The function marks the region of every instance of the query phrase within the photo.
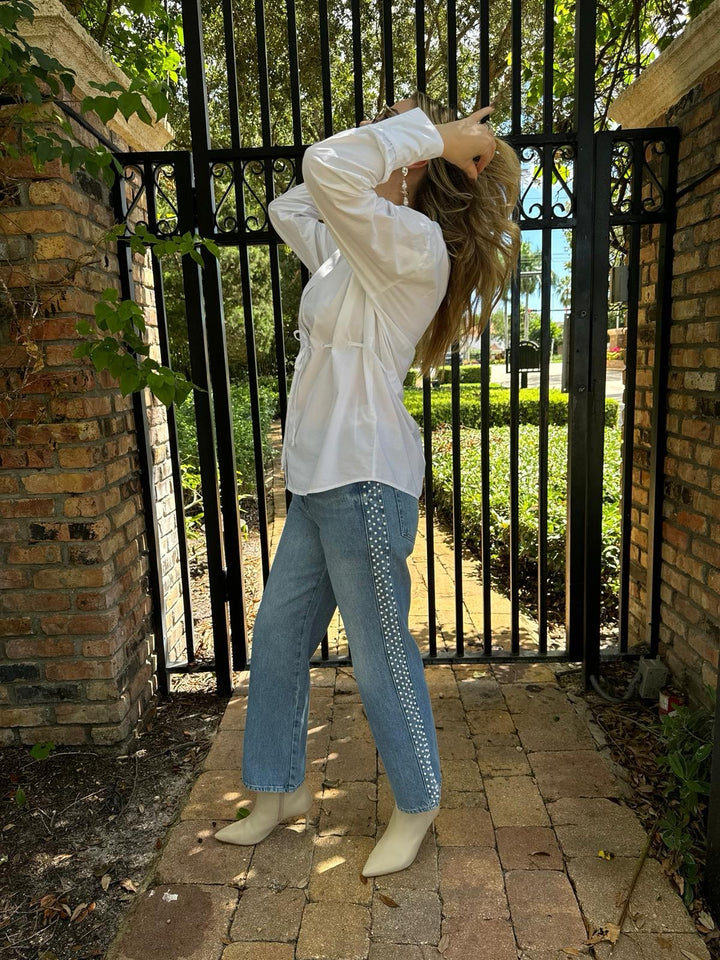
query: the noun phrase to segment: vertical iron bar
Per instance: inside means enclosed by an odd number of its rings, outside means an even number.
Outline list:
[[[621,535],[620,554],[621,558],[619,600],[619,622],[620,652],[627,652],[629,627],[629,598],[632,500],[633,480],[633,456],[636,397],[638,306],[640,286],[640,254],[641,224],[637,219],[629,225],[628,274],[628,304],[626,326],[626,360],[623,423],[623,469],[621,499]],[[637,176],[634,170],[631,188],[631,199],[637,191]]]
[[[481,412],[481,539],[483,608],[483,652],[486,657],[492,654],[492,607],[491,564],[490,503],[490,422],[491,415],[489,389],[491,375],[490,356],[490,323],[488,323],[481,337],[481,383],[480,390]]]
[[[234,38],[232,8],[230,0],[222,0],[223,12],[223,26],[226,61],[228,97],[228,119],[231,136],[231,144],[234,149],[238,149],[242,146],[241,137],[239,111],[237,67]]]
[[[233,667],[243,669],[247,652],[244,592],[241,555],[242,543],[237,491],[233,426],[219,260],[203,246],[201,252],[203,263],[202,281],[209,368],[212,372],[212,400],[218,439],[217,457],[220,474],[220,491],[225,554],[227,565],[227,582],[222,585],[231,610]],[[215,206],[210,157],[210,138],[202,31],[201,0],[183,0],[183,20],[186,54],[189,62],[198,66],[188,74],[188,93],[190,124],[196,181],[196,225],[201,236],[209,238],[215,236]],[[218,693],[228,695],[233,691],[229,663],[225,663],[224,636],[214,638],[222,647],[222,654],[218,656]]]
[[[167,670],[167,630],[162,573],[162,564],[159,548],[158,526],[153,475],[152,450],[149,433],[145,390],[137,390],[132,393],[132,399],[148,560],[148,584],[152,607],[151,613],[158,686],[161,696],[167,696],[170,688],[170,680]],[[133,273],[132,254],[128,239],[121,236],[118,240],[118,262],[122,299],[135,302],[135,287]],[[114,191],[113,199],[117,217],[122,223],[127,217],[127,200],[124,181],[116,175],[113,187]],[[146,161],[142,166],[142,178],[148,194],[153,190],[152,164]]]
[[[259,98],[261,119],[262,144],[266,148],[271,147],[271,113],[264,5],[264,0],[255,0],[255,8],[260,94]],[[284,336],[278,248],[276,244],[269,244],[268,251],[270,268],[276,363],[280,395],[286,393]],[[256,473],[258,480],[258,507],[262,498],[263,509],[260,513],[261,522],[260,529],[261,538],[268,540],[266,495],[264,468],[264,445],[262,436],[259,445],[255,450]],[[265,205],[266,209],[274,198],[274,161],[270,158],[263,160],[265,191]],[[269,567],[269,545],[267,542],[263,553],[267,554]],[[259,389],[257,415],[259,420]],[[253,356],[253,365],[256,369],[255,357]]]
[[[318,0],[319,19],[320,55],[322,86],[324,129],[325,138],[333,135],[332,99],[331,80],[328,11],[327,0]]]
[[[456,650],[456,656],[460,657],[464,656],[463,574],[462,560],[463,548],[462,524],[461,488],[460,386],[459,381],[459,343],[452,344],[451,365],[451,421],[453,496],[453,549],[455,592]]]
[[[543,86],[543,120],[542,125],[543,133],[549,134],[553,133],[554,67],[554,16],[555,0],[545,0],[544,9]],[[544,208],[549,211],[549,207]]]
[[[428,610],[429,653],[432,658],[437,655],[435,568],[434,537],[434,501],[432,455],[432,423],[431,382],[429,376],[424,376],[423,381],[423,430],[425,465],[425,513],[427,564]]]
[[[539,459],[538,492],[538,650],[541,655],[547,654],[548,578],[547,544],[548,540],[548,455],[549,409],[549,379],[551,358],[550,351],[552,230],[544,226],[542,231],[541,266],[541,322],[540,353],[541,363],[539,391],[538,455]],[[546,215],[550,212],[552,204],[553,144],[546,144],[541,147],[542,153],[542,205]]]
[[[458,81],[457,58],[457,21],[456,0],[446,0],[447,21],[448,93],[448,105],[452,111],[456,111],[458,107]]]
[[[489,105],[490,97],[489,65],[490,61],[489,48],[489,0],[480,0],[479,29],[479,45],[480,49],[479,70],[479,100],[477,104],[478,108]]]
[[[593,241],[593,290],[589,384],[588,430],[586,443],[587,455],[587,473],[585,567],[586,589],[585,606],[584,669],[586,676],[597,676],[600,664],[600,633],[603,484],[604,480],[604,453],[608,288],[609,242],[610,238],[610,168],[612,137],[599,133],[596,137],[595,166],[595,231]]]
[[[365,118],[363,83],[362,64],[362,44],[360,0],[351,0],[352,37],[353,57],[353,73],[354,95],[355,121],[359,125],[360,121]]]
[[[648,512],[647,637],[651,659],[657,656],[659,644],[662,533],[664,488],[664,466],[667,444],[667,385],[665,377],[669,368],[670,332],[672,313],[672,285],[674,236],[676,215],[675,200],[677,185],[678,153],[678,137],[676,129],[673,136],[670,131],[664,140],[665,151],[662,157],[662,180],[664,192],[665,217],[660,225],[658,267],[653,374],[653,401],[650,452],[650,490]],[[720,779],[720,772],[716,766],[714,773],[715,780]],[[718,825],[714,824],[713,829],[718,831]]]
[[[286,0],[287,32],[290,89],[293,137],[293,143],[299,146],[302,142],[302,130],[300,96],[297,36],[296,8],[295,0]]]
[[[385,76],[385,100],[387,104],[392,104],[395,98],[394,89],[393,35],[392,30],[392,0],[381,0],[381,34],[382,38]]]
[[[521,0],[512,0],[511,11],[511,133],[518,135],[521,131],[521,61],[520,57],[521,51]]]
[[[227,696],[232,692],[230,670],[230,625],[228,614],[220,493],[218,482],[217,445],[216,430],[212,415],[211,378],[206,329],[205,306],[202,287],[202,269],[188,253],[181,257],[184,299],[192,380],[198,386],[194,391],[194,400],[198,453],[203,501],[203,510],[208,562],[208,575],[211,599],[211,610],[218,691],[227,690]],[[181,235],[194,226],[196,216],[190,202],[194,195],[193,171],[190,154],[182,154],[182,162],[175,167],[178,197],[187,198],[187,202],[179,205],[178,231]]]
[[[516,656],[519,652],[519,454],[519,359],[519,342],[521,337],[520,322],[520,283],[519,274],[515,274],[511,284],[511,334],[510,426],[509,448],[510,466],[509,502],[510,512],[509,541],[510,551],[511,653]]]
[[[171,404],[167,409],[167,424],[178,540],[179,562],[181,576],[184,619],[185,646],[188,663],[195,660],[194,641],[194,626],[187,546],[184,503],[175,408],[175,404]],[[159,259],[151,252],[158,335],[161,362],[165,367],[172,368],[165,302],[163,272]],[[151,162],[145,166],[151,175],[150,188],[146,190],[148,223],[152,232],[156,233],[158,224],[154,184],[153,169],[155,165]]]
[[[573,175],[574,221],[572,260],[572,309],[569,327],[570,391],[568,402],[568,504],[566,586],[566,627],[569,640],[569,656],[574,662],[586,656],[584,624],[586,589],[584,562],[586,547],[585,517],[586,513],[587,449],[589,404],[588,388],[592,300],[594,201],[594,121],[596,0],[576,5],[575,34],[575,125],[577,140],[577,152]],[[583,678],[586,689],[591,685],[586,670]]]
[[[425,92],[426,82],[425,32],[425,4],[424,0],[416,0],[415,9],[416,51],[416,84],[418,90]]]

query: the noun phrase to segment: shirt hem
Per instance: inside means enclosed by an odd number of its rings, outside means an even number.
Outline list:
[[[335,489],[349,484],[367,481],[374,481],[386,484],[417,499],[422,493],[424,482],[421,486],[420,493],[416,493],[414,488],[411,490],[407,488],[380,476],[368,475],[361,476],[344,480],[342,482],[334,481],[326,485],[318,486],[314,486],[310,489],[302,490],[294,489],[285,479],[285,486],[291,493],[303,496],[315,493],[320,493]]]

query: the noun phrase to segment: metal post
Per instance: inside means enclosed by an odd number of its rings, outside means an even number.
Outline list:
[[[589,364],[591,341],[594,207],[594,113],[595,77],[596,0],[576,4],[575,37],[575,128],[577,132],[577,151],[574,172],[575,221],[572,256],[572,309],[570,329],[570,394],[568,402],[568,503],[566,583],[566,628],[569,640],[570,660],[585,660],[585,602],[588,585],[585,578],[587,457]],[[585,675],[586,689],[590,682]]]

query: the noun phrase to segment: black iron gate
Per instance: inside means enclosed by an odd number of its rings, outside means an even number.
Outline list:
[[[628,650],[628,585],[637,316],[641,232],[646,224],[660,224],[660,269],[656,287],[656,340],[647,586],[648,635],[642,651],[656,656],[657,638],[664,411],[659,383],[667,359],[677,137],[675,128],[594,133],[596,9],[593,0],[576,4],[573,132],[553,130],[554,8],[553,0],[534,0],[542,12],[543,96],[533,132],[527,132],[521,62],[523,3],[509,0],[510,51],[507,109],[495,111],[493,125],[518,151],[524,170],[519,219],[525,236],[538,236],[540,301],[537,508],[535,643],[521,644],[521,586],[519,502],[521,274],[514,279],[509,296],[509,495],[507,595],[510,609],[506,646],[494,642],[491,576],[482,576],[482,609],[471,632],[467,630],[461,541],[463,464],[461,459],[460,358],[456,348],[451,360],[452,512],[454,595],[453,650],[439,649],[437,629],[432,430],[423,431],[426,457],[425,512],[427,615],[426,659],[430,662],[533,659],[583,661],[586,681],[598,671],[601,655],[601,571],[609,253],[622,247],[629,274],[626,317],[628,343],[624,402],[618,626],[602,657],[639,656],[639,647]],[[251,248],[265,249],[274,337],[274,359],[280,419],[284,429],[287,395],[286,339],[295,322],[284,310],[281,250],[267,219],[267,203],[279,192],[300,179],[303,149],[303,99],[298,50],[298,2],[287,0],[283,6],[292,143],[275,143],[267,42],[266,8],[261,0],[250,2],[256,59],[247,76],[238,76],[238,0],[213,4],[215,40],[222,29],[229,144],[218,148],[211,143],[201,0],[183,0],[192,152],[123,155],[131,197],[147,193],[149,228],[160,235],[193,231],[237,252],[238,298],[233,308],[242,308],[253,439],[263,578],[269,573],[268,525],[254,313]],[[215,669],[220,694],[232,692],[231,671],[246,668],[248,650],[229,370],[226,343],[226,311],[219,261],[204,248],[202,269],[188,256],[183,258],[183,284],[193,381],[210,391],[194,393],[212,611],[214,658],[198,664],[193,647],[191,605],[186,595],[187,660],[168,663],[161,630],[157,638],[164,689],[171,671]],[[399,77],[393,56],[403,22],[388,0],[372,5],[380,28],[378,86],[364,90],[364,7],[356,0],[344,5],[349,79],[336,89],[331,73],[331,42],[339,43],[336,18],[331,39],[327,0],[317,0],[315,50],[323,115],[319,137],[331,134],[338,101],[350,102],[355,123],[369,112],[371,96],[392,103],[398,90],[425,89],[428,81],[426,4],[422,0],[402,8],[415,30],[414,75]],[[572,296],[564,327],[563,385],[568,395],[565,645],[560,649],[548,643],[548,585],[553,576],[548,557],[550,364],[553,243],[566,230],[572,237]],[[491,98],[491,19],[498,4],[480,0],[474,25],[459,28],[456,0],[444,3],[444,98],[458,107],[459,67],[474,71],[476,107]],[[482,377],[478,389],[482,529],[478,555],[484,572],[492,568],[490,461],[490,328],[480,342]],[[252,82],[257,104],[256,144],[244,143],[239,117],[238,84]],[[154,262],[161,340],[165,341],[162,270]],[[423,385],[424,423],[430,424],[433,388],[427,377]],[[330,657],[326,636],[318,663],[350,662],[348,657]],[[173,430],[175,485],[181,485],[177,440]],[[127,190],[118,191],[119,215],[128,216]],[[153,497],[148,475],[146,496]]]

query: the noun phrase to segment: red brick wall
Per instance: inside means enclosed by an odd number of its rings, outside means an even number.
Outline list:
[[[0,202],[0,273],[15,306],[0,292],[0,741],[113,744],[119,750],[153,701],[156,688],[143,508],[132,398],[123,398],[110,375],[96,373],[91,361],[73,359],[77,318],[93,316],[93,306],[103,288],[119,286],[116,246],[92,250],[92,245],[114,222],[106,186],[81,172],[73,175],[56,160],[38,173],[24,160],[7,162],[0,171],[4,189]],[[165,577],[172,658],[182,654],[183,627],[165,407],[155,401],[149,411],[164,556],[168,559]],[[149,324],[155,322],[149,261],[134,255],[134,281]],[[70,283],[57,284],[76,257],[81,259]],[[90,145],[93,136],[74,124],[75,138]],[[155,358],[159,359],[156,328],[151,330]]]
[[[679,199],[674,252],[670,362],[667,377],[667,454],[664,466],[663,532],[662,537],[660,654],[693,700],[706,699],[704,684],[716,685],[720,636],[720,171],[715,172]],[[638,337],[638,384],[636,398],[638,412],[634,443],[632,561],[630,607],[631,644],[645,637],[649,428],[652,405],[652,371],[654,360],[654,302],[656,294],[658,226],[643,228],[642,304]],[[678,178],[679,190],[716,166],[720,159],[720,70],[707,76],[653,125],[677,125],[681,131]]]

